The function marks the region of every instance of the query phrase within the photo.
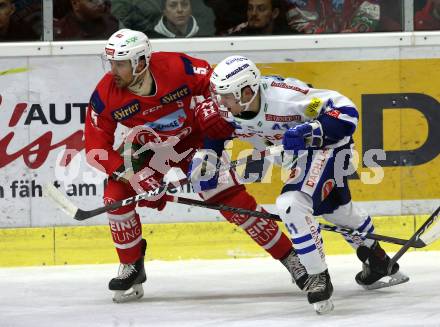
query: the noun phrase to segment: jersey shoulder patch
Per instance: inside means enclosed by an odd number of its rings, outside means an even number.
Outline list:
[[[100,114],[102,113],[105,108],[105,105],[101,98],[97,89],[92,93],[90,100],[90,104],[91,108],[95,113]]]

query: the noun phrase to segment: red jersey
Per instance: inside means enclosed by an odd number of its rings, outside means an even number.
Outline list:
[[[211,67],[206,61],[188,56],[182,53],[164,52],[154,52],[151,57],[149,65],[149,70],[155,83],[155,94],[148,96],[139,96],[124,88],[117,88],[111,73],[106,74],[98,84],[90,99],[85,125],[85,148],[88,155],[90,150],[103,149],[107,152],[107,159],[95,152],[87,160],[98,169],[104,168],[105,172],[110,175],[123,164],[123,160],[119,153],[113,149],[116,128],[118,123],[131,128],[138,126],[145,126],[151,129],[161,137],[178,136],[180,145],[184,142],[193,143],[198,136],[194,133],[197,126],[193,111],[190,107],[192,96],[209,96],[209,79],[211,72]],[[144,135],[141,131],[134,142],[144,144],[152,139],[147,140],[144,138],[152,135]]]
[[[302,33],[327,33],[350,32],[371,32],[376,30],[380,19],[380,6],[377,0],[336,0],[328,1],[306,0],[288,0],[287,20],[289,25],[294,31]]]
[[[416,13],[414,19],[414,29],[417,30],[436,30],[440,29],[440,17],[435,17],[434,12],[434,6],[432,2],[428,2],[424,8]]]

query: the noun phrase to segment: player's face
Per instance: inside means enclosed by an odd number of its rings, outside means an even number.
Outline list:
[[[249,0],[248,5],[247,14],[249,27],[255,29],[261,29],[267,27],[271,22],[274,18],[272,9],[271,0]]]
[[[167,0],[165,6],[163,13],[169,22],[176,26],[185,26],[189,21],[192,12],[191,5],[189,0]]]
[[[0,30],[4,29],[7,30],[9,25],[10,19],[15,10],[15,6],[12,4],[11,0],[0,0]]]
[[[109,60],[111,67],[111,73],[113,74],[116,85],[120,88],[124,88],[130,85],[133,80],[133,76],[131,62],[128,60]]]
[[[224,107],[234,115],[240,114],[242,112],[243,108],[239,103],[239,102],[232,93],[228,94],[217,94],[213,92],[212,93],[212,97],[214,101],[215,102],[216,102],[218,106],[222,106]]]

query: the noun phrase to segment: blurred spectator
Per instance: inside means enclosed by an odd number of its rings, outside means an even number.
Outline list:
[[[160,0],[112,0],[111,11],[112,15],[120,21],[124,27],[144,32],[149,38],[162,14],[160,4]]]
[[[107,38],[113,33],[119,29],[119,25],[117,20],[110,13],[109,2],[102,0],[71,0],[71,10],[62,19],[54,19],[54,40],[86,40],[103,39]]]
[[[288,32],[285,17],[285,10],[283,10],[282,5],[283,4],[281,0],[247,0],[247,21],[232,28],[227,31],[226,35],[268,35],[285,34]]]
[[[17,9],[14,2],[11,0],[0,0],[0,41],[24,41],[39,40],[41,33],[41,28],[35,27],[35,29],[40,30],[40,34],[37,34],[31,24],[32,20],[24,20],[23,17],[17,14]],[[41,7],[39,13],[41,16]],[[39,17],[39,21],[41,22],[41,17]]]
[[[350,32],[370,32],[377,31],[380,18],[380,6],[378,0],[330,0],[326,1],[312,0],[288,0],[288,5],[287,20],[289,25],[293,32],[300,33],[327,33]]]
[[[199,27],[196,20],[192,15],[192,9],[190,0],[162,0],[162,10],[163,15],[154,28],[155,33],[150,34],[151,37],[181,38],[182,37],[186,38],[196,36],[199,30]]]
[[[216,35],[225,35],[228,30],[247,20],[247,0],[203,0],[207,5],[213,9],[215,16],[215,25]]]
[[[380,20],[378,29],[376,31],[386,32],[391,31],[402,31],[402,21],[403,17],[402,12],[402,1],[390,1],[384,0],[386,1],[380,1]]]
[[[112,14],[121,21],[124,27],[141,31],[151,37],[164,37],[163,35],[159,35],[153,30],[163,15],[163,7],[162,0],[112,0]],[[214,23],[215,16],[213,10],[202,0],[191,0],[192,15],[196,19],[199,29],[197,36],[213,36],[215,32]]]
[[[16,0],[12,1],[15,5],[16,10],[14,15],[12,19],[18,24],[22,25],[22,28],[28,29],[30,34],[36,35],[38,40],[41,39],[43,29],[43,25],[42,0]]]
[[[420,10],[416,12],[414,20],[414,30],[440,30],[440,0],[428,0],[424,7]]]
[[[71,10],[71,7],[70,0],[55,0],[53,3],[53,18],[61,19],[62,18],[68,14]]]

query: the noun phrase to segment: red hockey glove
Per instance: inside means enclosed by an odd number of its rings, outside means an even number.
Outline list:
[[[157,200],[153,201],[147,200],[147,199],[139,201],[138,204],[139,207],[148,207],[153,209],[157,209],[158,211],[162,211],[165,207],[168,201],[172,201],[173,197],[171,195],[165,194]]]
[[[234,128],[232,124],[228,122],[223,118],[221,117],[218,109],[212,100],[209,99],[199,104],[195,109],[195,115],[201,130],[204,135],[209,138],[214,140],[221,139],[226,139],[230,138],[235,128]]]

